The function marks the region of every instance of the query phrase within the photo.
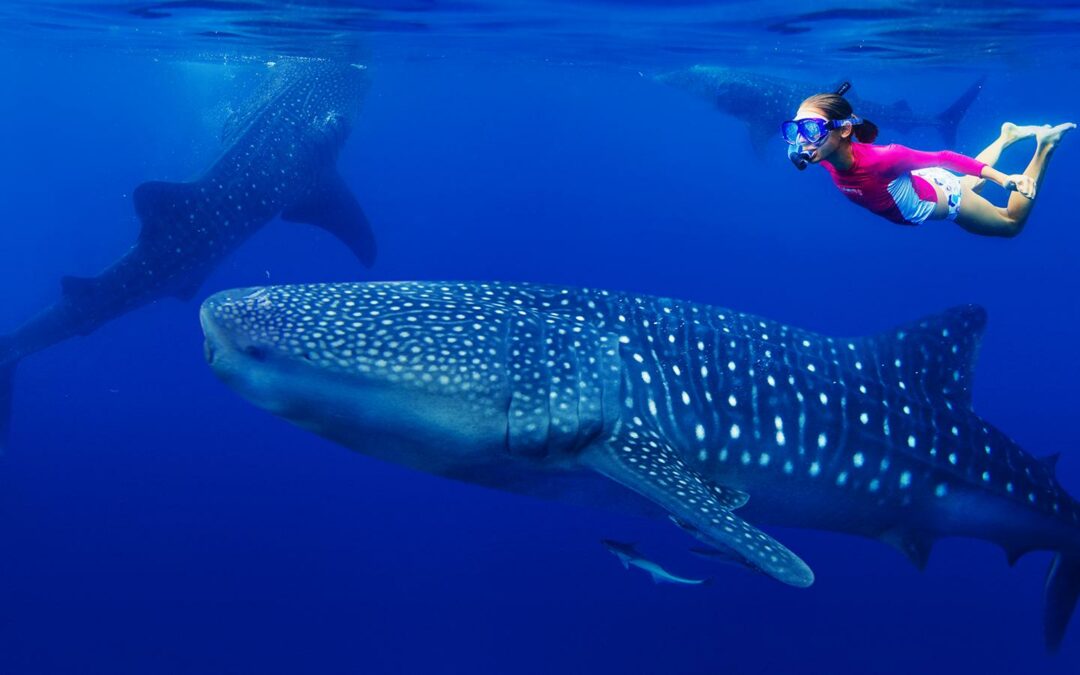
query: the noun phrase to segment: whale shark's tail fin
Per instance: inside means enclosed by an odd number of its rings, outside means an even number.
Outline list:
[[[1080,556],[1058,553],[1051,564],[1046,583],[1044,625],[1046,645],[1049,651],[1055,652],[1059,647],[1080,594]]]
[[[945,141],[946,147],[954,149],[956,142],[958,125],[970,107],[981,91],[985,81],[985,75],[971,85],[951,106],[936,116],[937,125]]]
[[[6,449],[9,434],[12,405],[13,379],[18,359],[14,357],[10,344],[10,338],[0,337],[0,453]]]

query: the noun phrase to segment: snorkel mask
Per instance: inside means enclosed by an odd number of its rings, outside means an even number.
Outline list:
[[[797,169],[803,170],[808,166],[812,155],[806,148],[816,148],[827,136],[831,130],[847,126],[854,126],[862,123],[861,117],[853,116],[842,120],[826,120],[818,118],[809,118],[785,121],[781,125],[781,134],[785,142],[789,144],[788,156]],[[849,82],[844,82],[834,93],[841,96],[847,92],[851,86]],[[810,144],[803,144],[800,139],[806,139]]]

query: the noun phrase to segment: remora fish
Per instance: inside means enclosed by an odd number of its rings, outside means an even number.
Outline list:
[[[742,121],[749,131],[751,143],[759,154],[763,154],[770,143],[779,142],[779,126],[781,121],[791,118],[801,102],[810,95],[836,89],[823,83],[815,84],[719,66],[696,65],[690,68],[656,75],[656,80],[687,91],[713,104],[721,111]],[[958,125],[981,90],[984,82],[982,77],[959,96],[953,104],[937,115],[917,114],[903,98],[888,105],[860,98],[854,90],[846,96],[851,102],[857,114],[885,128],[903,132],[920,127],[933,127],[940,133],[947,147],[955,148]]]
[[[208,360],[219,377],[251,401],[311,431],[366,454],[432,473],[503,490],[656,514],[657,507],[705,543],[784,583],[805,588],[815,579],[807,564],[756,525],[769,524],[846,532],[884,540],[922,567],[937,537],[973,536],[1003,545],[1011,560],[1034,548],[1056,552],[1046,587],[1045,631],[1048,647],[1058,647],[1080,590],[1080,507],[1055,480],[1053,462],[1035,459],[972,410],[970,391],[974,361],[987,316],[978,306],[959,307],[876,336],[848,339],[824,336],[751,315],[706,305],[626,293],[525,284],[403,282],[284,286],[220,293],[205,301],[201,312]]]
[[[626,569],[633,566],[643,570],[649,574],[655,584],[666,583],[686,585],[701,585],[706,583],[706,579],[691,579],[677,576],[669,572],[658,564],[642,556],[633,544],[625,543],[612,540],[603,540],[602,543],[607,550],[617,557]]]
[[[344,143],[368,85],[368,77],[361,67],[311,59],[297,59],[277,63],[256,95],[227,121],[222,135],[228,147],[200,179],[187,183],[148,182],[138,186],[133,193],[135,210],[143,226],[136,243],[121,259],[94,278],[63,277],[61,299],[8,336],[0,336],[0,449],[5,445],[10,421],[14,370],[22,358],[76,335],[88,335],[103,324],[152,301],[171,296],[189,300],[218,262],[274,217],[319,225],[343,241],[367,267],[375,260],[375,242],[366,217],[335,169],[337,152]]]

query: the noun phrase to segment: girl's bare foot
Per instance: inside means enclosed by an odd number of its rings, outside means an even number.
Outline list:
[[[1019,140],[1034,136],[1042,127],[1035,125],[1019,125],[1009,122],[1004,122],[1001,127],[1001,137],[1004,141],[1006,147]]]
[[[1053,149],[1062,138],[1066,132],[1076,128],[1076,123],[1065,123],[1052,127],[1047,127],[1039,128],[1035,133],[1036,140],[1040,149]]]

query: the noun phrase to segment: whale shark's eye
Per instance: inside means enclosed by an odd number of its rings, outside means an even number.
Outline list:
[[[254,345],[249,345],[242,350],[248,356],[257,361],[264,361],[266,357],[266,353],[264,349]]]

